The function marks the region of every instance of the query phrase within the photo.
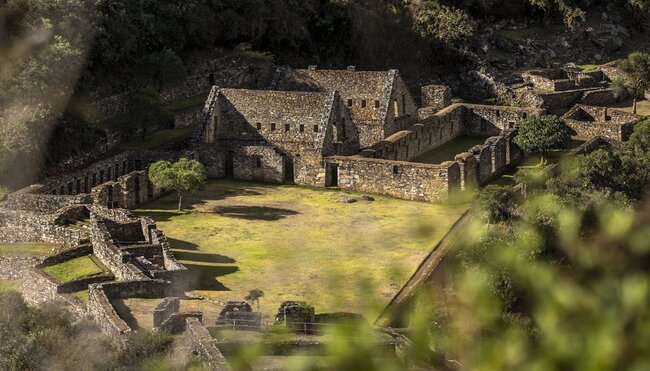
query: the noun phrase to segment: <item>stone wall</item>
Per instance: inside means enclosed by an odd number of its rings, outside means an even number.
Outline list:
[[[611,105],[619,100],[614,95],[614,91],[611,89],[599,89],[585,92],[582,96],[581,103],[587,105],[602,106]]]
[[[573,91],[568,91],[553,93],[549,93],[539,94],[539,96],[543,101],[543,106],[550,109],[553,108],[557,108],[570,107],[581,97],[584,92],[583,90],[571,90]]]
[[[382,141],[363,151],[362,156],[369,157],[400,161],[408,161],[441,145],[461,135],[463,132],[462,120],[464,108],[460,105],[453,105],[425,119],[407,129],[394,134]]]
[[[206,172],[209,178],[222,178],[225,176],[226,160],[226,150],[224,147],[214,144],[202,144],[197,147],[198,159],[205,167]]]
[[[186,321],[186,336],[189,341],[191,348],[194,353],[199,355],[209,370],[220,371],[231,370],[230,366],[220,351],[215,344],[215,342],[208,331],[197,318],[188,318]]]
[[[88,312],[93,318],[102,331],[114,340],[118,345],[125,346],[128,342],[129,336],[134,332],[123,319],[118,315],[109,298],[102,288],[104,284],[96,284],[89,287],[87,308]]]
[[[241,146],[236,149],[233,159],[233,175],[234,179],[242,180],[257,181],[282,184],[285,180],[285,157],[281,154],[272,146]]]
[[[62,195],[75,195],[85,193],[90,193],[92,188],[103,183],[111,181],[117,181],[118,177],[122,176],[134,171],[146,170],[151,163],[161,160],[176,161],[181,155],[177,152],[171,152],[155,150],[128,150],[119,154],[93,164],[83,169],[67,174],[63,174],[56,177],[44,180],[40,189],[34,189],[32,193],[38,193]]]
[[[455,156],[455,160],[459,166],[461,186],[461,190],[466,191],[470,191],[476,189],[478,186],[478,177],[477,173],[478,167],[477,158],[472,154],[468,152],[464,152]]]
[[[478,145],[471,148],[468,152],[472,154],[476,158],[477,169],[475,173],[477,177],[476,181],[471,180],[472,183],[476,182],[478,185],[483,185],[488,182],[491,178],[492,170],[492,152],[489,146],[485,145]],[[465,179],[466,183],[469,179]]]
[[[81,318],[85,317],[87,312],[78,299],[73,297],[59,294],[57,290],[58,282],[54,279],[36,269],[30,269],[22,281],[22,294],[26,302],[33,305],[37,305],[46,302],[56,301],[67,308],[76,318]]]
[[[39,213],[52,213],[62,208],[70,206],[81,205],[91,203],[90,199],[88,195],[66,196],[59,196],[47,194],[35,193],[29,193],[40,186],[36,185],[12,193],[7,196],[7,200],[5,207],[10,209],[17,210],[31,211]]]
[[[410,200],[432,201],[439,202],[447,200],[451,192],[460,191],[460,170],[458,164],[454,162],[448,162],[438,165],[421,164],[359,157],[343,157],[338,156],[326,158],[326,166],[330,172],[337,171],[338,184],[339,188],[355,191],[382,194]]]
[[[435,110],[435,112],[439,111],[445,108],[451,104],[451,90],[448,86],[442,85],[427,85],[421,87],[421,93],[422,107]]]
[[[5,255],[0,255],[0,280],[16,280],[24,278],[38,261],[38,258],[16,255],[7,254]]]
[[[162,299],[160,303],[154,308],[153,315],[153,327],[159,327],[174,313],[178,312],[180,307],[180,302],[178,297],[167,297]]]
[[[138,205],[149,201],[158,197],[162,194],[162,190],[152,184],[149,180],[146,171],[135,171],[120,177],[115,181],[110,181],[93,188],[91,192],[93,203],[111,208],[132,208]]]
[[[523,108],[504,106],[493,106],[483,105],[463,104],[464,110],[464,115],[462,119],[464,126],[463,134],[471,136],[498,136],[502,131],[512,129],[520,125],[521,122],[529,117],[543,114],[545,111],[541,109],[531,108]]]
[[[44,242],[69,245],[73,246],[81,243],[89,237],[86,232],[55,224],[55,221],[59,215],[55,214],[37,214],[11,210],[0,208],[0,241],[5,243],[26,242],[42,241]]]
[[[611,122],[588,122],[569,119],[565,119],[567,126],[572,130],[572,134],[585,138],[591,138],[599,136],[620,141],[627,141],[632,132],[633,132],[634,124],[619,125]]]

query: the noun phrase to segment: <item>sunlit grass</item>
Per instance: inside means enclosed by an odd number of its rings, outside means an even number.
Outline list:
[[[0,280],[0,294],[6,293],[14,291],[16,292],[20,292],[21,282],[20,280]]]
[[[363,201],[360,194],[292,186],[277,186],[227,181],[210,182],[206,190],[188,199],[192,211],[180,213],[176,211],[176,197],[171,195],[137,210],[137,214],[151,216],[171,240],[175,254],[189,269],[195,281],[194,292],[220,301],[243,300],[250,289],[258,288],[266,292],[261,302],[264,314],[274,314],[281,302],[287,300],[306,300],[316,306],[317,312],[336,311],[357,311],[375,302],[369,298],[378,295],[383,306],[404,284],[420,263],[466,208],[462,206],[446,206],[375,196],[376,201]],[[360,201],[351,205],[338,202],[341,197],[355,197]]]
[[[61,282],[67,282],[84,277],[99,274],[103,272],[102,268],[89,256],[84,256],[43,268],[43,271]]]
[[[15,244],[0,244],[0,254],[24,255],[33,256],[44,256],[50,254],[54,250],[55,245],[51,244],[41,243],[17,243]]]

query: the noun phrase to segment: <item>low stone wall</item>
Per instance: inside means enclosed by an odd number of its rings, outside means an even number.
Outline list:
[[[95,321],[102,331],[109,336],[118,344],[125,347],[129,338],[133,331],[123,319],[118,315],[105,292],[102,290],[103,284],[97,284],[89,286],[88,303],[88,313],[93,316]]]
[[[37,269],[34,268],[29,270],[23,282],[22,293],[26,301],[32,304],[36,304],[59,299],[57,288],[60,282],[49,276]]]
[[[565,119],[567,126],[570,127],[574,134],[584,138],[591,138],[599,136],[619,141],[625,141],[629,139],[629,137],[633,131],[634,124],[619,125],[612,123],[586,122],[568,119]]]
[[[207,175],[211,178],[222,178],[225,176],[226,150],[218,145],[212,144],[204,144],[197,147],[198,158],[200,162],[204,164]]]
[[[457,104],[448,107],[441,111],[424,119],[419,123],[412,126],[406,130],[400,131],[390,136],[361,153],[365,157],[399,161],[409,161],[456,138],[462,134],[464,129],[462,124],[464,111],[464,106]]]
[[[162,299],[160,303],[154,308],[153,315],[153,327],[160,327],[164,321],[165,321],[174,313],[178,313],[180,306],[180,302],[178,297],[167,297]]]
[[[186,334],[193,352],[199,355],[209,370],[232,370],[225,358],[217,347],[209,332],[197,318],[188,318],[186,321]]]
[[[53,255],[43,258],[36,268],[41,268],[54,265],[70,260],[80,257],[89,255],[93,253],[93,248],[91,244],[83,244],[70,249],[65,250],[57,254]]]
[[[37,214],[0,208],[0,242],[8,243],[41,241],[49,243],[62,244],[73,246],[77,245],[83,242],[88,236],[86,232],[65,227],[53,224],[58,215],[42,214]]]
[[[31,193],[21,190],[8,195],[5,207],[14,210],[30,211],[40,213],[53,213],[65,207],[76,206],[86,204],[91,202],[88,195],[69,196],[61,195],[53,195],[37,193]],[[33,189],[31,186],[29,189]]]
[[[339,188],[360,192],[364,192],[388,195],[404,199],[439,202],[447,200],[451,192],[460,191],[460,172],[459,165],[454,162],[448,162],[438,165],[421,164],[359,157],[346,157],[335,156],[326,159],[326,165],[333,169],[333,166],[337,166],[338,176],[338,184]]]
[[[103,273],[97,275],[86,277],[63,283],[57,286],[57,293],[61,294],[66,293],[73,293],[84,290],[88,289],[89,285],[113,281],[116,277],[111,273]]]
[[[585,92],[581,100],[581,104],[599,106],[604,106],[609,105],[618,101],[618,100],[614,95],[614,91],[611,89],[599,89],[601,90],[596,90]]]

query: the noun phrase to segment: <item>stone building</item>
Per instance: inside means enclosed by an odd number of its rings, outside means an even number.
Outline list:
[[[513,129],[528,116],[543,113],[541,109],[461,104],[451,104],[451,92],[447,86],[431,85],[422,87],[423,107],[417,108],[398,71],[357,71],[351,67],[345,70],[322,70],[310,67],[298,70],[286,70],[271,87],[283,90],[212,89],[200,118],[194,140],[200,160],[205,164],[209,176],[278,183],[289,183],[317,187],[332,187],[390,195],[411,200],[443,201],[453,192],[466,188],[464,183],[481,185],[501,173],[506,164],[495,148],[510,148],[511,138],[501,141],[497,139],[485,144],[484,162],[499,164],[480,171],[469,167],[475,158],[464,157],[437,164],[414,162],[417,157],[461,136],[494,137]],[[474,174],[483,174],[480,179],[471,179]]]
[[[368,147],[398,131],[405,129],[412,125],[417,118],[417,109],[412,97],[398,70],[378,71],[357,71],[355,67],[351,66],[344,70],[328,70],[318,69],[315,65],[308,68],[293,70],[286,73],[278,84],[278,88],[284,90],[298,90],[328,92],[337,91],[349,111],[353,122],[359,134],[359,141],[362,148]]]
[[[581,105],[576,105],[562,117],[568,126],[573,130],[573,134],[581,137],[588,138],[599,136],[620,141],[627,141],[632,133],[635,125],[644,118],[638,115],[604,107]]]
[[[223,171],[225,176],[232,176],[236,179],[263,181],[277,183],[290,182],[303,183],[319,176],[318,164],[322,162],[324,157],[337,154],[348,155],[356,153],[359,149],[359,135],[347,109],[337,92],[258,91],[239,89],[219,89],[214,96],[214,108],[202,134],[203,152],[220,151],[224,154],[223,159],[225,163]]]

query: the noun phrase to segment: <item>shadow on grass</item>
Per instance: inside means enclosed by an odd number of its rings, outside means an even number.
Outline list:
[[[120,317],[120,318],[124,320],[131,329],[138,329],[139,327],[138,323],[136,319],[133,315],[130,308],[126,305],[123,299],[115,299],[110,301],[111,303]]]
[[[179,260],[195,262],[214,263],[229,264],[236,263],[236,260],[226,256],[218,254],[205,254],[197,253],[182,251],[174,251],[174,256]]]
[[[186,241],[178,240],[173,238],[167,237],[167,239],[172,249],[189,250],[198,250],[198,245],[194,243]],[[177,252],[174,252],[175,256],[179,256]],[[187,259],[190,260],[194,260],[192,259]]]
[[[227,217],[249,220],[255,220],[276,221],[294,215],[301,214],[298,212],[293,210],[287,209],[269,207],[253,206],[230,206],[228,207],[218,207],[214,209],[214,213]]]
[[[199,265],[187,263],[183,263],[184,266],[188,268],[188,274],[189,290],[216,291],[232,291],[216,279],[220,277],[240,271],[237,266],[213,266]]]

